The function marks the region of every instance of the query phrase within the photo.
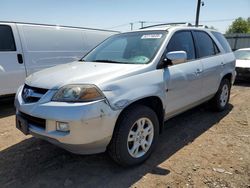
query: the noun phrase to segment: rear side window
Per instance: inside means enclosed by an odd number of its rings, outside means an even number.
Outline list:
[[[0,25],[0,51],[16,51],[16,49],[13,35],[11,27],[6,25]]]
[[[195,31],[196,40],[196,44],[198,49],[199,55],[198,53],[199,58],[201,58],[214,55],[218,53],[219,53],[218,49],[214,42],[207,33],[200,31]]]
[[[226,53],[230,53],[232,51],[230,46],[224,36],[220,33],[216,32],[212,32],[212,33],[217,40],[219,41]]]
[[[167,47],[167,52],[178,51],[185,51],[187,54],[187,58],[188,60],[195,59],[195,52],[192,35],[190,31],[182,31],[174,34],[169,42],[168,46]]]

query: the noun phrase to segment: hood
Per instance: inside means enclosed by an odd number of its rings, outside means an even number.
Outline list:
[[[124,76],[128,76],[128,74],[132,74],[142,69],[146,65],[136,64],[121,64],[109,63],[79,62],[75,62],[56,66],[34,73],[27,78],[25,84],[35,87],[49,89],[57,89],[65,85],[70,84],[94,84],[100,87],[101,83],[108,82],[106,81],[116,80]]]
[[[236,67],[245,68],[250,68],[250,60],[236,60]]]

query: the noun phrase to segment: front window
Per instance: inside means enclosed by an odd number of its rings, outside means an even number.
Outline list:
[[[16,51],[16,48],[14,39],[11,27],[7,25],[0,25],[0,52],[5,51],[3,52],[10,51]]]
[[[235,54],[236,59],[241,60],[250,60],[250,50],[239,50],[234,52]]]
[[[147,64],[153,59],[161,45],[166,35],[166,31],[142,31],[138,32],[135,32],[120,34],[111,37],[102,43],[85,56],[82,60],[84,61],[95,62],[118,63],[141,64]]]
[[[174,34],[169,43],[167,47],[167,52],[178,51],[185,51],[187,54],[187,60],[190,60],[195,59],[195,49],[191,32],[189,31],[182,31]]]

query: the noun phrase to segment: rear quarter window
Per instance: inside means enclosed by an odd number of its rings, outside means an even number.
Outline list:
[[[218,40],[225,51],[227,53],[228,53],[232,52],[231,48],[224,36],[220,33],[218,32],[212,32],[212,33],[217,40]]]
[[[16,48],[13,35],[11,27],[7,25],[0,25],[0,51],[16,51]]]

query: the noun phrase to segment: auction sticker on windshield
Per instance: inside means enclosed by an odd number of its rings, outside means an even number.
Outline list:
[[[140,38],[143,39],[158,39],[162,37],[162,34],[146,34],[148,35],[144,35]]]

